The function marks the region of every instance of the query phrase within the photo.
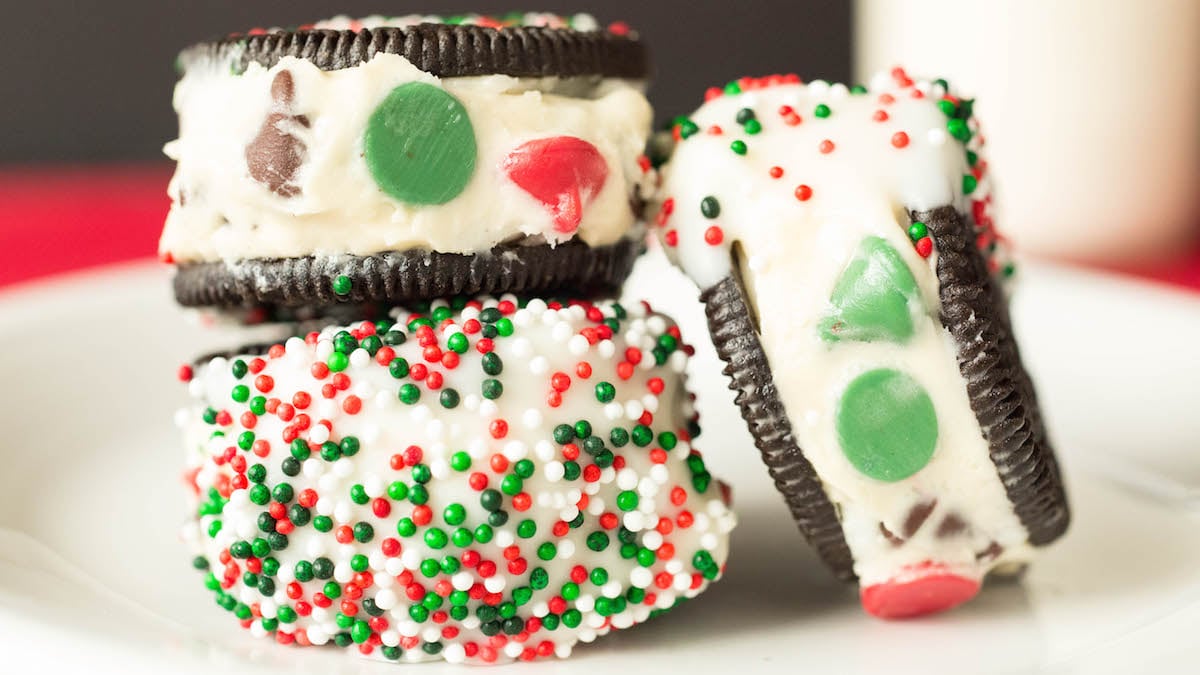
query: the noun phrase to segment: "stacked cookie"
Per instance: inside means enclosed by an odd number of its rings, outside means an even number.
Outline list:
[[[604,296],[617,292],[643,247],[642,194],[651,165],[643,155],[652,114],[642,90],[649,69],[644,46],[620,24],[601,30],[589,16],[521,15],[499,19],[478,16],[339,19],[293,30],[257,31],[191,47],[183,53],[175,102],[181,134],[166,150],[179,164],[170,188],[173,204],[161,241],[161,255],[175,266],[174,291],[179,303],[247,321],[277,322],[293,334],[274,343],[202,359],[183,371],[195,403],[181,414],[196,511],[185,532],[216,601],[254,634],[301,646],[331,644],[382,659],[484,663],[567,655],[575,644],[643,621],[699,593],[723,571],[733,519],[726,494],[691,444],[699,430],[683,376],[689,350],[673,323],[641,302],[624,306]]]

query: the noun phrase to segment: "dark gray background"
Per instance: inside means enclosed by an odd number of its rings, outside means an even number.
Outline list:
[[[662,119],[697,107],[705,88],[742,75],[797,71],[806,79],[845,80],[850,73],[850,2],[846,0],[741,0],[734,2],[659,0],[465,0],[461,3],[367,0],[3,0],[4,35],[0,40],[0,162],[161,159],[161,145],[175,135],[175,120],[170,105],[175,76],[172,65],[176,51],[190,43],[257,26],[294,25],[342,13],[349,15],[476,12],[494,13],[526,8],[564,13],[588,11],[604,23],[623,19],[638,30],[651,49],[657,72],[650,95]]]

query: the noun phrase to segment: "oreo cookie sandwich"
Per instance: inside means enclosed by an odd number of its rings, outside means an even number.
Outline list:
[[[332,645],[381,660],[492,663],[568,656],[575,645],[645,621],[699,594],[723,573],[734,517],[725,486],[714,480],[692,442],[700,431],[683,375],[689,351],[672,321],[641,304],[523,301],[507,296],[430,304],[417,310],[394,310],[388,320],[331,327],[261,349],[214,357],[181,369],[194,401],[178,415],[186,442],[195,513],[183,532],[217,602],[255,635],[294,645]]]
[[[916,81],[898,69],[877,77],[868,88],[818,82],[803,84],[794,76],[746,78],[709,90],[702,108],[672,124],[676,144],[663,170],[655,227],[668,253],[699,286],[715,344],[759,449],[800,528],[839,578],[859,581],[864,609],[881,617],[911,616],[947,609],[974,596],[988,572],[1016,572],[1042,547],[1062,535],[1070,520],[1060,472],[1011,329],[1004,286],[1012,270],[994,233],[990,184],[971,101],[953,95],[944,81]]]
[[[499,19],[480,16],[336,19],[291,30],[254,31],[192,46],[181,53],[174,105],[179,117],[179,137],[164,148],[178,166],[168,189],[173,202],[160,242],[160,257],[176,266],[175,296],[182,305],[221,309],[386,304],[478,293],[565,291],[592,293],[617,289],[642,247],[640,187],[650,167],[643,154],[652,112],[642,90],[650,69],[645,47],[622,23],[603,28],[587,15],[564,18],[535,13]]]

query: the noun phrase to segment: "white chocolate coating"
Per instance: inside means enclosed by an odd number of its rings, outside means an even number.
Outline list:
[[[173,202],[160,243],[160,255],[181,262],[353,254],[362,255],[413,248],[452,253],[484,252],[499,244],[524,240],[557,243],[576,237],[593,246],[610,244],[639,232],[631,203],[645,174],[639,160],[649,132],[651,110],[638,82],[594,79],[522,79],[499,75],[440,79],[421,71],[399,55],[381,54],[360,66],[325,72],[308,62],[289,56],[270,69],[252,63],[242,75],[232,74],[226,63],[191,64],[175,89],[174,103],[180,122],[179,138],[167,144],[164,152],[179,164],[169,189]],[[477,148],[475,170],[462,192],[445,204],[420,206],[399,202],[380,189],[363,159],[363,132],[372,113],[395,87],[409,82],[423,82],[442,88],[464,105],[473,126]],[[575,136],[593,144],[610,167],[606,184],[585,207],[576,232],[557,231],[551,211],[507,178],[500,166],[509,153],[526,141],[553,136]],[[289,71],[295,84],[290,114],[306,116],[310,125],[289,124],[279,127],[302,141],[304,160],[291,182],[295,195],[283,196],[250,176],[245,153],[273,109],[271,83],[281,71]]]
[[[385,659],[382,647],[403,647],[400,659],[484,663],[570,654],[573,645],[646,620],[652,612],[698,594],[723,570],[734,520],[718,481],[698,485],[687,428],[695,418],[684,384],[685,353],[682,345],[658,366],[651,351],[673,328],[669,320],[635,305],[610,339],[589,332],[618,313],[610,302],[598,304],[591,319],[583,306],[554,310],[538,299],[508,316],[514,332],[493,339],[494,353],[502,358],[501,395],[487,399],[479,333],[466,327],[497,300],[481,299],[431,335],[447,354],[452,336],[468,330],[470,345],[451,367],[425,358],[430,343],[414,330],[394,355],[443,376],[438,391],[417,380],[418,402],[398,400],[398,388],[414,382],[413,370],[398,379],[361,345],[349,352],[345,371],[316,378],[311,368],[334,358],[336,326],[307,341],[294,337],[258,365],[246,355],[251,372],[237,379],[233,359],[217,358],[201,367],[189,385],[196,405],[181,412],[188,462],[203,498],[214,485],[229,496],[218,512],[202,515],[185,528],[185,537],[239,602],[258,606],[267,620],[306,601],[312,610],[277,625],[287,641],[319,645],[348,630],[336,624],[340,599],[321,609],[317,596],[328,580],[318,579],[295,585],[297,563],[327,557],[346,600],[353,556],[362,554],[374,579],[361,590],[380,610],[385,625],[369,627],[380,642],[370,656]],[[290,484],[298,504],[305,489],[317,493],[310,515],[331,517],[331,532],[318,532],[314,521],[288,531],[287,547],[270,553],[280,564],[270,596],[242,582],[249,561],[235,557],[231,574],[221,559],[236,543],[266,537],[259,520],[270,505],[254,504],[252,490],[229,484],[241,460],[266,467],[264,485]],[[420,622],[411,614],[413,583],[425,593],[465,591],[494,594],[508,603],[520,587],[533,592],[515,610],[527,629],[536,620],[541,628],[489,637],[476,611],[487,600],[471,596],[466,617],[436,617],[454,604],[448,595]],[[431,527],[451,535],[458,526],[472,532],[489,517],[476,473],[490,490],[501,490],[507,522],[493,526],[490,539],[434,546],[429,540]],[[576,439],[580,475],[572,478],[567,446],[554,436],[556,427],[585,420],[615,458],[604,468],[595,465],[583,439]],[[397,470],[394,457],[419,446],[432,521],[405,535],[403,519],[419,520],[414,490],[421,484],[411,460]],[[314,450],[291,477],[281,467],[292,446],[284,439],[303,413],[310,423],[299,435]],[[330,460],[319,455],[320,444],[356,437],[358,452]],[[365,522],[374,528],[370,541],[335,542],[339,528]],[[532,475],[520,482],[517,496],[504,485],[522,460],[532,463]],[[422,561],[455,558],[457,570],[424,576]],[[270,448],[229,450],[248,428]],[[563,599],[576,565],[589,571],[575,598]],[[549,613],[564,617],[578,611],[579,624],[545,628]],[[640,557],[622,556],[618,524],[626,530]],[[246,422],[256,395],[275,409]],[[439,393],[452,388],[461,396],[451,409],[439,403]],[[456,526],[446,514],[451,504],[462,504],[465,520]],[[636,366],[620,367],[633,347],[646,355]],[[288,410],[297,392],[309,392],[312,403]],[[698,553],[713,561],[707,577],[695,567]],[[596,393],[602,381],[614,386],[609,403]],[[239,402],[232,392],[239,383],[248,387],[250,399]],[[407,498],[389,492],[393,480],[407,485]],[[615,427],[630,432],[624,445],[610,438]],[[562,388],[560,405],[547,403],[556,382]],[[602,551],[588,544],[597,532],[605,532]],[[536,568],[549,576],[542,590],[533,581]],[[521,535],[522,520],[536,525],[536,535]],[[258,635],[269,631],[256,617],[249,628]],[[621,610],[602,614],[601,605],[619,602]],[[385,538],[397,539],[399,549],[389,554]],[[361,504],[352,497],[357,484],[366,496]],[[218,415],[214,424],[203,420],[209,407]],[[632,431],[640,422],[648,426],[641,439]],[[366,605],[359,605],[358,619],[370,619]],[[607,578],[596,584],[596,568],[606,569]],[[497,419],[507,424],[506,433],[496,434]],[[470,468],[454,466],[468,456]],[[349,379],[337,389],[338,374]],[[380,499],[389,512],[375,510]],[[483,572],[489,560],[496,573]]]
[[[942,87],[927,82],[909,83],[884,74],[863,94],[851,94],[843,84],[780,84],[711,99],[690,118],[699,130],[678,144],[663,171],[659,202],[672,200],[659,221],[667,252],[704,289],[733,274],[732,257],[740,254],[742,279],[757,312],[761,341],[797,442],[819,475],[829,499],[837,506],[862,585],[884,583],[929,560],[956,574],[977,580],[996,565],[1026,561],[1031,556],[1027,533],[1014,512],[988,453],[957,365],[953,340],[940,321],[936,250],[925,260],[908,237],[908,209],[924,210],[948,204],[968,213],[989,201],[986,174],[971,195],[964,194],[963,176],[970,171],[963,144],[947,135],[947,117],[937,106]],[[892,483],[861,474],[842,452],[835,423],[839,398],[854,377],[876,368],[893,368],[912,376],[932,398],[939,430],[932,460],[914,475]],[[915,330],[907,342],[823,341],[818,325],[830,314],[834,285],[868,236],[882,237],[898,252],[918,283],[920,302],[910,303]],[[936,507],[916,532],[901,536],[913,507],[936,498]],[[762,131],[752,135],[734,120],[744,107],[755,110]],[[939,537],[937,531],[950,513],[965,523],[964,530]],[[702,214],[700,204],[707,195],[719,199],[720,213],[713,219]],[[981,140],[972,120],[970,150],[977,151]],[[745,141],[745,155],[730,150],[731,141]],[[813,114],[822,103],[832,111],[824,119]],[[800,184],[812,190],[805,201],[796,196]],[[880,525],[907,542],[890,541]],[[720,228],[720,241],[713,244],[712,227]],[[800,119],[785,114],[788,105]]]

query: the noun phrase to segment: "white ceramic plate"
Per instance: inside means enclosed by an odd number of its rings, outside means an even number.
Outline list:
[[[1046,552],[1020,584],[990,586],[970,605],[942,616],[904,623],[885,623],[863,615],[853,589],[836,584],[805,548],[748,440],[707,339],[695,291],[657,258],[641,262],[631,289],[674,314],[699,350],[692,367],[706,431],[698,441],[715,473],[733,483],[740,517],[727,578],[695,602],[663,619],[580,648],[570,661],[510,667],[542,672],[729,672],[750,666],[756,672],[868,673],[1193,672],[1200,653],[1200,413],[1200,298],[1158,287],[1061,268],[1028,265],[1013,308],[1027,361],[1037,380],[1068,477],[1075,517],[1069,536]],[[166,273],[154,265],[132,265],[65,277],[0,294],[0,672],[397,672],[394,665],[371,663],[326,650],[286,648],[251,638],[214,605],[175,534],[184,516],[180,447],[170,420],[186,392],[173,378],[177,365],[205,348],[229,346],[237,339],[193,327],[170,302]],[[430,674],[453,668],[432,664],[414,667]]]

